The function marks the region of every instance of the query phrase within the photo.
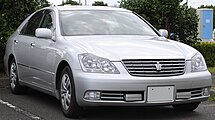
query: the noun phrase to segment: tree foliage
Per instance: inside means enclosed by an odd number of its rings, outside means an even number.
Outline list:
[[[196,14],[195,9],[191,8],[190,8],[185,4],[181,5],[182,0],[122,0],[118,3],[120,3],[120,7],[128,9],[135,12],[140,15],[152,24],[155,28],[159,29],[163,28],[168,30],[170,33],[174,33],[178,35],[180,41],[190,45],[194,43],[200,39],[197,38],[198,34],[197,32],[198,22],[198,18]]]
[[[108,6],[108,4],[103,2],[104,1],[96,1],[91,5],[94,6]]]
[[[213,9],[213,28],[215,28],[215,6],[211,5],[205,5],[207,6],[202,5],[198,8],[208,8]]]
[[[181,41],[182,42],[186,43],[187,44],[192,45],[200,41],[200,38],[198,38],[198,20],[199,22],[198,15],[196,13],[196,9],[192,8],[188,8],[187,5],[180,5],[180,8],[177,16],[178,16],[175,22],[175,24],[180,25],[173,28],[171,29],[175,30],[172,32],[178,32],[179,38]]]
[[[45,0],[31,0],[33,1],[27,0],[0,0],[0,71],[3,71],[3,58],[5,46],[6,42],[8,38],[16,29],[26,17],[38,9],[42,7],[49,6],[49,3]]]
[[[39,0],[39,5],[40,3],[39,7],[41,7],[41,8],[50,6],[50,3],[46,0]]]
[[[79,3],[73,0],[67,0],[65,1],[63,0],[61,5],[67,5],[65,4],[75,5],[79,5]]]
[[[1,51],[5,48],[5,44],[7,39],[15,30],[21,23],[26,17],[38,9],[43,7],[48,6],[49,3],[45,0],[34,0],[32,1],[28,0],[1,0],[0,3],[0,40],[0,51]]]

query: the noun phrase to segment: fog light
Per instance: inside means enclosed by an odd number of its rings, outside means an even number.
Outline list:
[[[98,91],[87,91],[84,96],[84,99],[91,100],[100,100],[100,92]]]
[[[203,95],[205,96],[209,96],[210,94],[210,88],[204,88],[203,91]]]

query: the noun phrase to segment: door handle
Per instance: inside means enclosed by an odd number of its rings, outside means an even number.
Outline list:
[[[17,44],[18,42],[18,40],[14,40],[14,43]]]
[[[30,43],[31,47],[35,47],[35,43],[31,43],[31,45]]]

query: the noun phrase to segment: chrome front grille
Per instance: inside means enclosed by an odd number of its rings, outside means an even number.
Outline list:
[[[184,74],[185,68],[185,59],[125,59],[127,60],[122,60],[122,61],[124,65],[128,71],[132,76],[136,76],[153,77],[172,76],[175,76]]]

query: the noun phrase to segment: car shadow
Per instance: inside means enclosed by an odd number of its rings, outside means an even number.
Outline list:
[[[86,119],[100,120],[100,119],[105,120],[140,120],[147,119],[145,120],[163,119],[165,120],[170,119],[168,120],[177,119],[193,118],[194,115],[196,117],[200,114],[197,112],[178,112],[174,111],[172,107],[166,106],[167,107],[161,106],[159,107],[109,107],[103,108],[105,107],[100,108],[88,109],[86,112]]]
[[[84,114],[78,119],[89,120],[136,120],[140,120],[147,119],[151,120],[158,119],[166,119],[164,120],[170,119],[168,120],[177,119],[191,119],[198,118],[199,114],[200,116],[202,115],[198,112],[194,111],[195,112],[182,112],[174,111],[174,109],[170,106],[160,106],[156,107],[95,107],[85,108],[84,110]],[[43,104],[50,109],[54,110],[59,116],[60,114],[63,119],[64,117],[60,108],[60,104],[58,100],[55,98],[46,94],[30,89],[26,95],[29,98],[37,102],[38,103]]]

